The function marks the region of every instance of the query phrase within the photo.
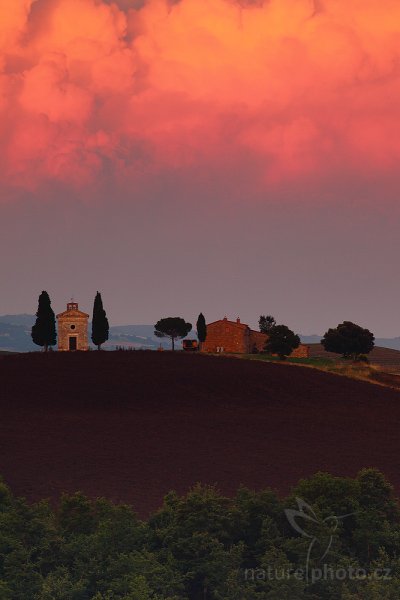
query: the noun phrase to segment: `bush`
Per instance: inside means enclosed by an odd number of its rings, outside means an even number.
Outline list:
[[[360,354],[357,358],[357,359],[358,362],[367,363],[368,365],[369,361],[368,357],[364,354]]]
[[[313,598],[321,600],[378,599],[397,600],[400,587],[400,510],[392,488],[381,473],[374,469],[363,469],[355,479],[332,476],[326,473],[319,473],[299,483],[288,498],[282,499],[272,490],[254,491],[241,487],[233,498],[226,498],[212,486],[197,485],[184,496],[172,492],[167,495],[161,508],[145,522],[138,519],[129,506],[115,506],[104,499],[93,501],[80,494],[63,497],[56,512],[44,502],[31,506],[13,496],[4,485],[0,510],[0,600],[239,600],[305,600]],[[372,588],[378,582],[372,578],[345,580],[321,580],[317,584],[293,577],[259,577],[271,567],[279,574],[285,569],[305,571],[308,550],[312,567],[319,568],[321,555],[328,548],[324,563],[333,570],[351,567],[373,572],[373,568],[391,569],[389,587]],[[313,538],[318,541],[311,553],[310,544]]]
[[[269,336],[264,347],[267,352],[273,354],[277,354],[282,361],[293,352],[292,351],[300,346],[300,337],[297,335],[285,325],[274,325],[267,336]]]
[[[329,329],[322,338],[321,343],[325,350],[334,353],[340,354],[345,358],[351,358],[356,361],[360,355],[368,354],[374,347],[374,335],[367,329],[365,329],[349,321],[345,321],[334,329]]]

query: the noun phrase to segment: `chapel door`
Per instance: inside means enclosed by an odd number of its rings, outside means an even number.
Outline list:
[[[69,349],[70,351],[74,351],[77,350],[77,337],[69,337]]]

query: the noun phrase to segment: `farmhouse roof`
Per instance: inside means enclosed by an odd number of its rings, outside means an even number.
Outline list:
[[[251,329],[248,324],[242,323],[241,323],[239,318],[238,318],[234,321],[230,320],[225,317],[222,319],[220,319],[210,323],[207,323],[207,327],[208,326],[218,323],[228,323],[242,329],[248,329],[251,331],[255,331],[256,333],[260,333],[258,331],[254,330]]]

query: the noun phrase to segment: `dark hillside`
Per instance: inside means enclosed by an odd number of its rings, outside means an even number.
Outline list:
[[[232,493],[241,483],[254,488],[275,487],[284,492],[300,478],[321,470],[343,475],[353,475],[363,466],[375,466],[383,471],[400,492],[400,392],[307,368],[222,357],[210,357],[163,352],[91,352],[83,354],[38,353],[0,357],[1,392],[0,409],[0,472],[16,493],[34,499],[50,496],[56,499],[62,491],[82,490],[92,496],[104,495],[114,500],[131,502],[142,515],[159,506],[163,495],[171,489],[184,493],[195,482],[216,483],[224,493]]]
[[[368,356],[370,364],[381,368],[393,370],[395,372],[400,370],[400,351],[398,350],[379,346],[375,346]],[[331,358],[337,360],[342,360],[340,355],[330,352],[325,351],[321,344],[308,344],[310,351],[310,358]]]

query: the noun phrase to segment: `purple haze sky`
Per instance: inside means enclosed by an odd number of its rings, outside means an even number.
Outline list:
[[[205,172],[200,185],[198,180],[191,191],[171,174],[156,178],[139,197],[115,197],[110,190],[91,202],[63,190],[53,190],[53,200],[45,201],[32,196],[2,206],[1,237],[0,243],[2,292],[0,302],[0,313],[35,312],[38,293],[43,289],[49,290],[55,311],[61,311],[72,294],[82,309],[91,312],[95,292],[100,289],[111,324],[155,323],[161,316],[180,315],[194,323],[200,310],[210,322],[225,315],[256,325],[259,314],[268,313],[302,333],[321,333],[345,319],[353,320],[372,329],[378,336],[394,336],[400,333],[398,322],[400,287],[396,266],[400,248],[397,211],[380,209],[373,201],[377,192],[371,192],[373,202],[357,202],[360,190],[343,187],[336,190],[338,201],[318,201],[322,191],[313,191],[314,201],[306,194],[295,202],[284,196],[247,204],[245,191],[238,193],[235,182],[211,182]]]
[[[369,328],[378,336],[400,336],[400,286],[397,268],[400,249],[398,192],[400,188],[400,46],[399,41],[400,3],[396,0],[152,0],[15,0],[0,5],[0,314],[35,313],[39,294],[44,288],[50,294],[55,312],[62,311],[72,294],[83,310],[91,313],[95,292],[100,290],[111,324],[151,324],[163,317],[180,315],[194,324],[201,310],[209,322],[227,316],[256,326],[260,314],[271,314],[301,334],[321,333],[347,319]]]

